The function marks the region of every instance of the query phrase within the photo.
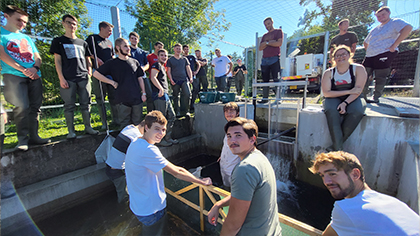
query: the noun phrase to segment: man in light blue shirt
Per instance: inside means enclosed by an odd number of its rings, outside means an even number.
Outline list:
[[[0,50],[1,64],[4,83],[4,94],[6,101],[15,106],[14,111],[14,120],[16,124],[18,142],[17,149],[27,151],[29,144],[44,144],[51,141],[48,139],[43,139],[38,136],[38,118],[42,101],[42,84],[40,76],[41,57],[35,45],[29,36],[19,32],[25,28],[28,21],[28,14],[20,8],[12,5],[8,5],[3,12],[7,21],[6,25],[1,28],[1,37]]]

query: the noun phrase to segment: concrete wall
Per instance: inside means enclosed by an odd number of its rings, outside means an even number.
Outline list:
[[[206,145],[209,149],[217,150],[221,150],[223,144],[224,132],[224,126],[227,122],[224,117],[223,108],[224,104],[218,103],[205,104],[201,103],[195,104],[195,114],[194,129],[196,133],[203,137],[204,141]],[[252,119],[254,111],[253,105],[248,103],[247,108],[247,118]],[[245,118],[245,104],[240,102],[237,104],[240,108],[240,116]]]
[[[368,114],[362,120],[354,132],[344,144],[344,150],[354,154],[360,159],[365,171],[366,181],[371,188],[390,195],[395,196],[409,204],[412,208],[418,212],[418,206],[419,196],[417,191],[419,184],[419,157],[409,144],[410,143],[419,144],[419,120],[412,118],[405,118],[389,116]],[[307,169],[316,152],[323,151],[332,144],[325,116],[323,112],[317,111],[312,112],[306,111],[299,112],[298,137],[297,141],[299,154],[297,159],[295,160],[297,168],[297,178],[304,181],[317,185],[322,186],[321,178],[315,178]]]

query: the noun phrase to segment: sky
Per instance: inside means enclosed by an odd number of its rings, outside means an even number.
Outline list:
[[[241,55],[245,47],[250,47],[255,45],[256,37],[257,32],[260,38],[267,31],[263,24],[263,20],[268,16],[272,17],[276,28],[281,26],[284,33],[290,36],[295,30],[299,29],[297,25],[300,17],[304,14],[306,8],[311,9],[315,6],[312,4],[304,7],[299,5],[299,0],[220,0],[214,5],[215,10],[225,10],[225,19],[232,24],[227,32],[220,32],[225,38],[217,40],[211,48],[207,46],[209,40],[204,36],[198,41],[202,51],[206,53],[212,50],[213,52],[216,47],[221,49],[223,55],[227,55],[235,52]],[[395,16],[399,16],[413,25],[415,29],[419,28],[419,20],[420,0],[388,0],[387,4],[391,9],[391,17]],[[89,14],[94,20],[92,27],[93,32],[97,32],[96,28],[99,22],[103,20],[111,22],[111,18],[109,14],[104,14],[97,9],[98,7],[91,4],[86,4],[89,10]],[[123,30],[126,35],[133,29],[135,20],[122,11],[120,15]],[[108,6],[117,5],[122,10],[124,10],[124,1],[118,0],[87,0],[87,2],[97,2]],[[325,0],[327,4],[331,0]],[[415,12],[415,14],[407,14]]]

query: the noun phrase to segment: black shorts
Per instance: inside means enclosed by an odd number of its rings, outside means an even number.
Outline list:
[[[365,58],[362,64],[363,64],[363,66],[367,68],[368,67],[374,69],[385,69],[390,68],[392,62],[397,55],[398,53],[397,51],[393,52],[389,52],[390,51],[371,57],[365,57]]]

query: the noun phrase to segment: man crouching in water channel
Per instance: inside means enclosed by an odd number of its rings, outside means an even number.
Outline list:
[[[142,224],[142,235],[166,235],[166,194],[164,189],[163,174],[162,169],[177,178],[186,181],[206,185],[212,185],[211,178],[206,178],[200,179],[195,177],[189,172],[183,168],[174,165],[166,159],[155,145],[155,143],[159,143],[166,133],[167,120],[160,111],[155,110],[146,115],[145,119],[144,135],[132,143],[127,150],[125,168],[126,172],[127,188],[129,193],[130,207],[131,210]]]
[[[208,215],[208,220],[210,224],[216,225],[220,207],[229,206],[229,211],[222,228],[221,235],[245,235],[254,236],[263,235],[276,236],[281,235],[281,229],[278,216],[276,180],[274,171],[266,156],[256,149],[257,138],[258,134],[258,128],[255,122],[241,117],[238,117],[231,120],[225,125],[224,129],[227,136],[227,141],[232,153],[239,156],[241,160],[233,170],[231,178],[231,195],[215,203]]]

